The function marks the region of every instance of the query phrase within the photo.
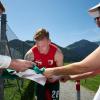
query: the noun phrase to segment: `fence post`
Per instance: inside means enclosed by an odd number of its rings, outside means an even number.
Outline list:
[[[81,100],[80,96],[81,98],[80,93],[80,80],[77,80],[76,83],[76,87],[77,95],[77,99],[75,100]]]
[[[1,25],[0,38],[0,54],[5,55],[7,54],[7,42],[6,29],[6,14],[2,14],[1,17],[1,23],[0,27]],[[0,79],[0,100],[4,100],[4,79]],[[0,70],[0,76],[2,74],[3,70]]]

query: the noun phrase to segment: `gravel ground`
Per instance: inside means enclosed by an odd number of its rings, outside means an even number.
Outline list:
[[[69,82],[71,81],[65,83],[61,83],[60,86],[60,100],[77,100],[77,94],[76,96],[77,91],[76,93],[75,83],[73,82]],[[93,98],[95,94],[94,92],[87,89],[82,86],[81,87],[81,100],[93,100]]]

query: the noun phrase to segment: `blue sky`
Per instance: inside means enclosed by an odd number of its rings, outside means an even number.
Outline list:
[[[89,8],[99,3],[99,0],[1,0],[4,5],[6,9],[8,23],[12,30],[15,32],[19,39],[24,40],[32,40],[34,34],[37,29],[42,27],[47,29],[50,33],[51,40],[59,45],[64,47],[76,41],[83,39],[87,39],[91,41],[96,41],[100,40],[100,29],[97,28],[95,24],[95,22],[91,16],[89,16],[88,11]]]

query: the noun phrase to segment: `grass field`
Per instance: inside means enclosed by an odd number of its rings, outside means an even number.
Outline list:
[[[21,96],[21,95],[24,91],[27,86],[28,86],[29,80],[24,80],[24,82],[23,86],[19,80],[19,87],[16,80],[8,80],[8,82],[5,82],[4,96],[4,100],[20,100]],[[20,85],[20,90],[19,88]],[[21,85],[22,85],[22,86],[21,87]],[[21,91],[21,92],[20,93],[20,91]]]
[[[100,75],[97,75],[97,76],[90,78],[89,78],[85,80],[81,80],[81,85],[82,85],[87,88],[96,92],[100,84]]]

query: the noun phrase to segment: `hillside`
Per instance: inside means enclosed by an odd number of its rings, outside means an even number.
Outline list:
[[[89,40],[81,40],[79,41],[78,41],[70,45],[65,47],[65,48],[60,46],[56,44],[54,45],[56,45],[61,49],[64,56],[64,61],[66,62],[70,62],[79,61],[86,57],[88,55],[99,46],[97,43],[88,41]],[[24,41],[26,42],[16,39],[11,41],[10,40],[9,44],[11,48],[13,48],[18,51],[24,56],[24,54],[36,43],[33,41],[28,41],[30,40]]]

